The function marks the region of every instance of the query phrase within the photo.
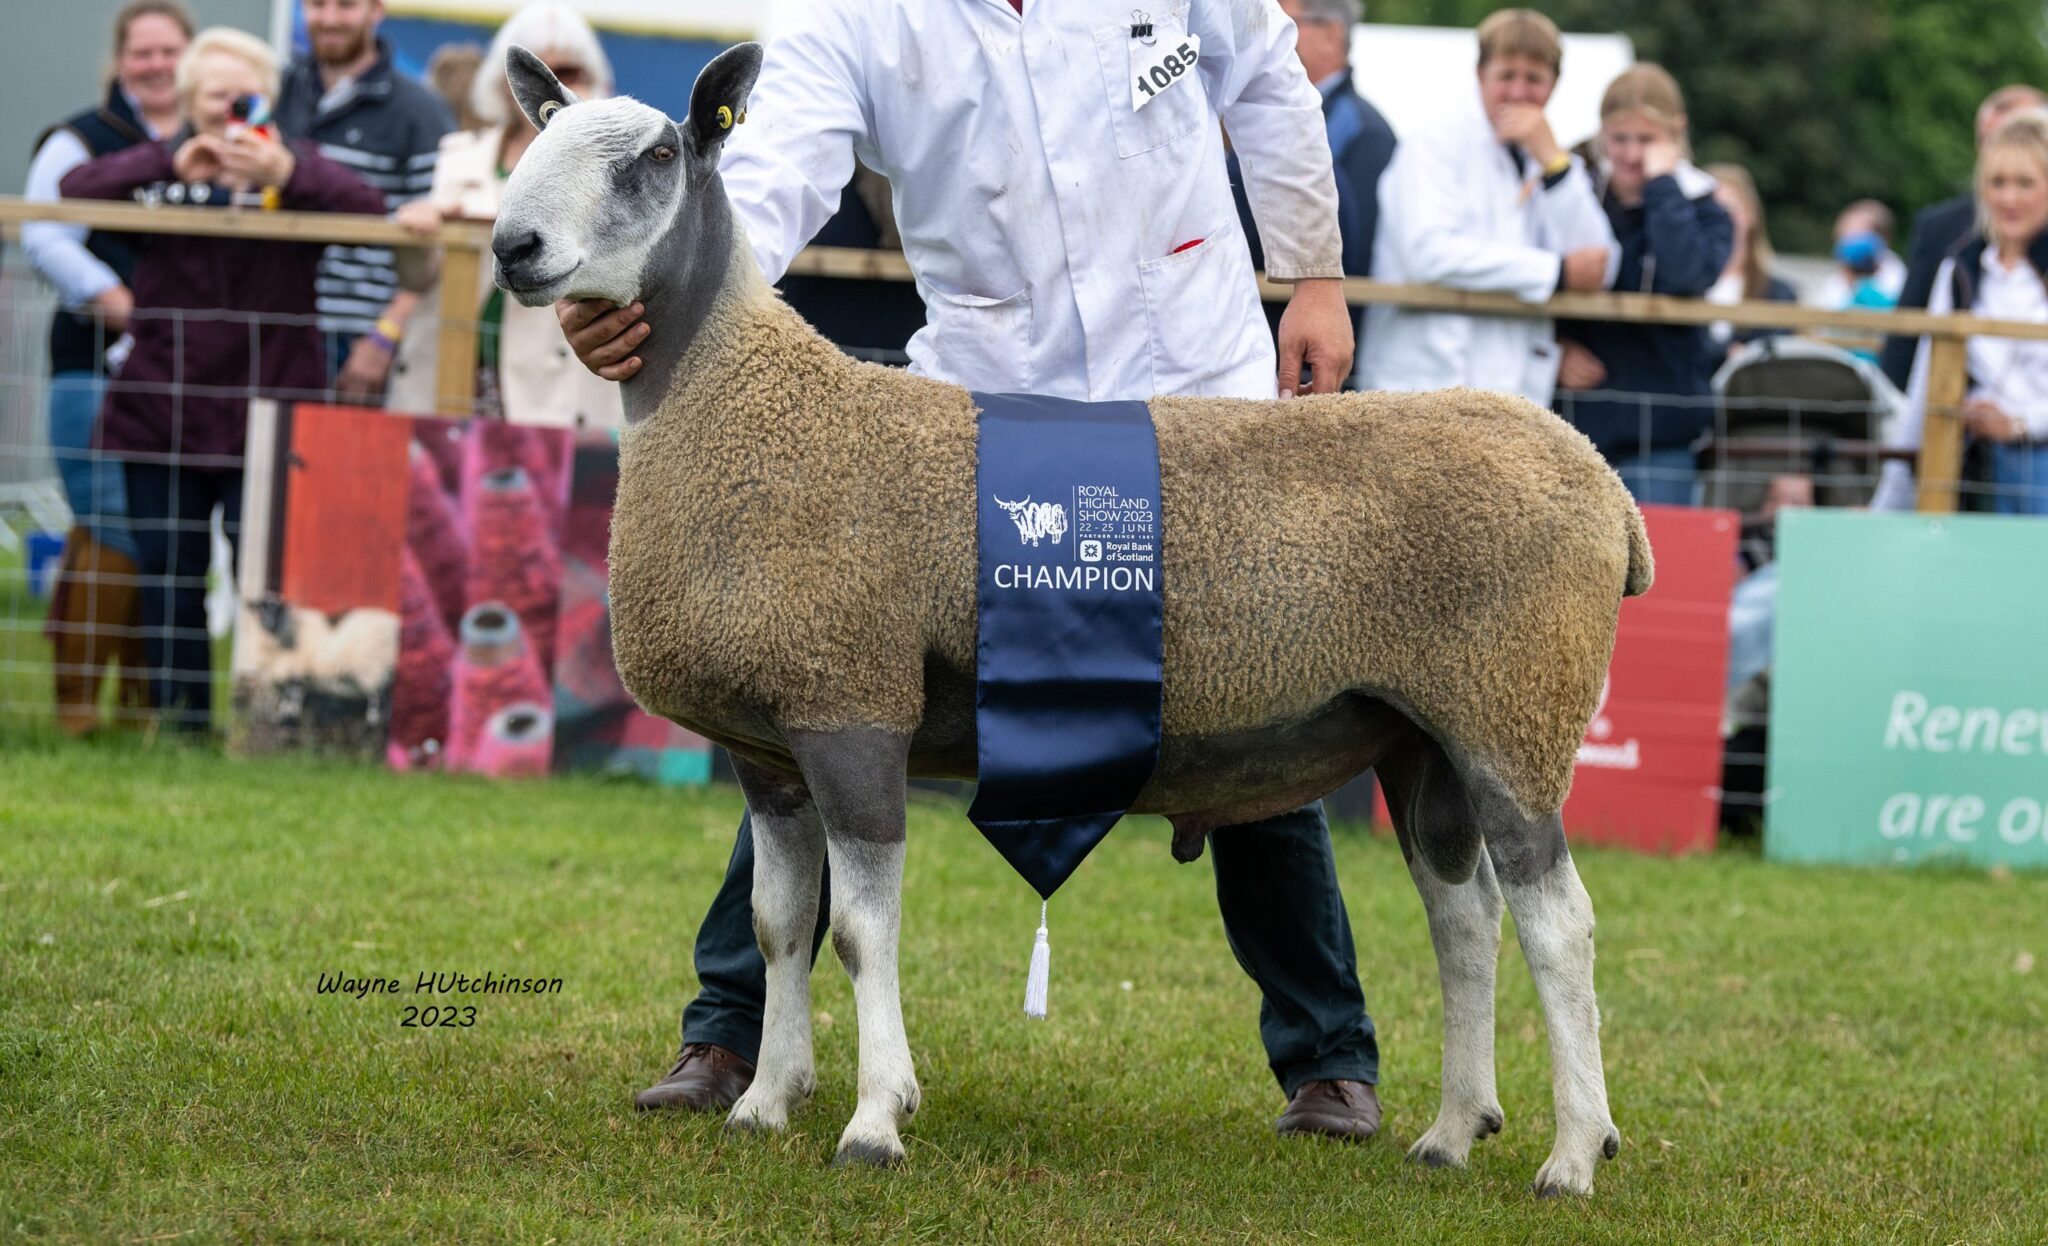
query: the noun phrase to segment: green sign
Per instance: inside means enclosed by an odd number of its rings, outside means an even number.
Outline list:
[[[1938,860],[2048,868],[2048,611],[2048,521],[1986,516],[1914,516],[1814,510],[1783,513],[1777,530],[1780,584],[1772,673],[1766,853],[1775,860],[1898,863]]]

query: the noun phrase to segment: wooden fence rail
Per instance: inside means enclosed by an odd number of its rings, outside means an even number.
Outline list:
[[[1958,412],[1966,391],[1966,342],[1974,335],[2048,341],[2048,324],[1912,311],[1825,311],[1789,303],[1751,302],[1723,305],[1667,296],[1624,293],[1561,293],[1538,305],[1506,295],[1354,278],[1345,281],[1346,298],[1354,305],[1389,304],[1417,309],[1485,315],[1528,316],[1683,325],[1725,323],[1741,328],[1841,331],[1868,337],[1904,333],[1931,338],[1928,400],[1918,467],[1918,508],[1925,513],[1957,510],[1964,428]],[[488,224],[450,221],[432,238],[422,238],[380,218],[339,214],[157,206],[98,201],[32,202],[0,196],[0,223],[11,230],[28,221],[66,221],[109,231],[240,237],[399,248],[437,247],[443,252],[442,278],[454,289],[473,289],[489,259],[490,230]],[[474,395],[477,324],[473,318],[446,317],[440,327],[436,390],[438,411],[453,415],[468,414]],[[908,282],[912,272],[901,254],[883,251],[813,247],[797,257],[791,275]],[[1261,280],[1263,295],[1284,299],[1291,287]]]

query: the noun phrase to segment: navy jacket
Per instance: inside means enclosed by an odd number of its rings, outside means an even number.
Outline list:
[[[1674,176],[1650,180],[1639,207],[1623,207],[1609,191],[1603,201],[1623,255],[1615,290],[1700,298],[1711,288],[1723,270],[1733,247],[1733,221],[1709,192],[1689,199]],[[1707,335],[1705,327],[1577,321],[1559,323],[1558,336],[1584,346],[1600,359],[1609,374],[1601,390],[1702,400],[1710,392]],[[1712,422],[1707,402],[1648,402],[1649,441],[1643,441],[1644,401],[1633,398],[1588,398],[1560,389],[1557,398],[1560,413],[1588,436],[1611,461],[1649,450],[1689,446]]]
[[[39,136],[35,145],[38,150],[58,128],[74,132],[94,159],[148,141],[147,128],[130,106],[119,82],[110,85],[105,103],[98,108],[82,112]],[[102,348],[113,340],[102,332],[96,321],[60,307],[53,316],[50,337],[51,373],[104,371]],[[134,263],[134,241],[131,234],[91,231],[84,240],[87,250],[110,268],[126,286],[131,280]]]
[[[1976,229],[1976,202],[1973,194],[1965,194],[1930,206],[1916,216],[1907,250],[1908,274],[1897,306],[1902,309],[1926,309],[1941,263],[1971,239]],[[1920,338],[1895,334],[1887,338],[1881,357],[1881,370],[1903,391],[1907,386]]]
[[[286,137],[316,144],[321,154],[382,193],[387,211],[428,193],[441,138],[453,129],[453,115],[437,94],[397,70],[389,43],[378,39],[378,57],[328,109],[320,109],[324,91],[317,66],[305,55],[294,61],[286,70],[275,112],[278,127]],[[386,248],[332,247],[320,263],[317,303],[323,329],[354,335],[369,332],[398,289],[394,255]]]

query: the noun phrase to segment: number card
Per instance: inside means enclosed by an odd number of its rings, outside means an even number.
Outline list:
[[[1131,46],[1131,61],[1133,78],[1132,103],[1134,112],[1142,109],[1181,81],[1196,67],[1200,54],[1200,38],[1189,33],[1180,43],[1171,47],[1162,42],[1150,48],[1135,40]]]

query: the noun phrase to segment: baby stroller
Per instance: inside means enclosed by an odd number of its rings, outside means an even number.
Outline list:
[[[1812,476],[1816,504],[1835,507],[1868,505],[1877,482],[1886,434],[1905,409],[1905,398],[1874,365],[1836,346],[1806,339],[1775,335],[1736,349],[1712,380],[1717,420],[1700,453],[1705,505],[1733,509],[1750,516],[1758,510],[1774,478],[1788,474]]]
[[[1785,505],[1867,506],[1877,485],[1886,440],[1905,410],[1905,398],[1873,364],[1828,343],[1782,336],[1761,339],[1738,349],[1713,379],[1716,425],[1699,452],[1705,504],[1741,512],[1743,573],[1731,609],[1730,685],[1725,706],[1721,822],[1736,834],[1755,834],[1760,829],[1765,796],[1771,645],[1777,593],[1773,513]]]

